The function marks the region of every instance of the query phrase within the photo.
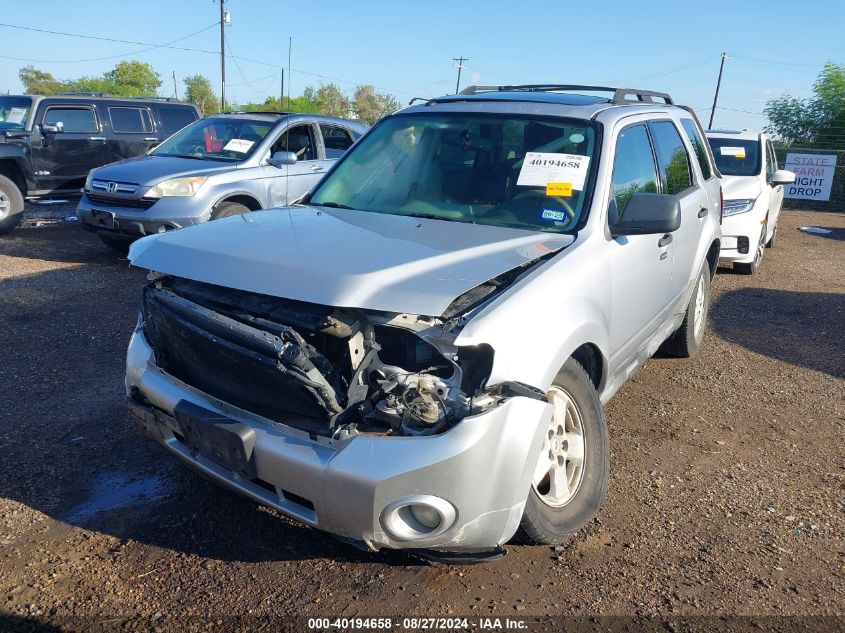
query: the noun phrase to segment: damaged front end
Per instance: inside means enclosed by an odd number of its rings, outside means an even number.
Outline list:
[[[462,320],[339,308],[271,297],[168,276],[156,276],[143,293],[143,328],[161,370],[208,395],[268,419],[319,436],[342,438],[360,434],[422,436],[442,433],[467,416],[483,412],[502,400],[501,390],[485,391],[493,360],[493,350],[488,346],[458,347],[454,345]]]

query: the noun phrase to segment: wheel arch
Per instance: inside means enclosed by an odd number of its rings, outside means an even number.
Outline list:
[[[212,212],[218,208],[222,204],[226,202],[233,202],[242,204],[252,211],[262,210],[262,206],[259,200],[250,193],[240,191],[238,192],[228,192],[222,195],[212,206]]]
[[[708,250],[706,257],[710,272],[711,279],[715,276],[718,264],[720,249],[720,239],[715,239],[711,244]]]
[[[12,157],[0,157],[0,175],[4,175],[10,179],[16,184],[24,198],[26,198],[28,189],[27,180],[26,176],[18,161]]]

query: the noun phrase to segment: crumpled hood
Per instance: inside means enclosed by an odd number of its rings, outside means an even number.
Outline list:
[[[346,210],[295,206],[236,216],[141,239],[133,244],[128,257],[133,265],[153,271],[245,291],[326,305],[435,316],[440,315],[457,296],[493,277],[573,243],[573,236]]]
[[[760,194],[762,190],[759,178],[754,176],[729,176],[723,175],[721,183],[723,194],[725,200],[749,199],[756,199]]]
[[[96,179],[120,182],[135,183],[144,186],[151,186],[170,178],[189,176],[209,176],[220,171],[230,171],[236,167],[236,163],[226,163],[218,161],[199,160],[165,156],[145,155],[124,160],[95,169],[92,177]]]

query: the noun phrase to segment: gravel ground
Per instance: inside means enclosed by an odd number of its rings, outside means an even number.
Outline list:
[[[242,630],[307,628],[296,616],[468,616],[475,627],[482,616],[529,618],[530,627],[634,630],[733,630],[752,627],[786,630],[843,630],[845,613],[845,428],[845,215],[793,211],[781,216],[778,247],[767,252],[762,275],[747,278],[721,267],[713,286],[711,318],[703,351],[693,360],[654,358],[606,407],[613,452],[610,494],[597,520],[564,548],[511,546],[504,560],[477,566],[451,567],[423,563],[394,552],[366,554],[223,490],[180,468],[156,446],[141,440],[128,421],[123,402],[123,356],[145,276],[77,226],[61,221],[69,209],[50,209],[56,223],[20,229],[0,242],[0,630]],[[804,224],[832,228],[824,237],[795,230]]]

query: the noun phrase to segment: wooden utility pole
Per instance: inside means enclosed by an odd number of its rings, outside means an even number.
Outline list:
[[[173,83],[174,89],[174,95],[177,100],[179,99],[178,92],[177,84],[176,80],[175,71],[174,69],[172,72]]]
[[[727,57],[727,53],[723,52],[721,56],[721,60],[719,73],[715,92],[714,96],[713,105],[711,109],[711,113],[708,126],[708,129],[712,129],[714,118],[715,110],[717,106],[717,101],[719,93],[723,72],[724,64]]]
[[[224,9],[225,0],[219,0],[220,4],[220,39],[221,73],[221,111],[225,111],[225,41],[225,7]]]
[[[461,71],[463,67],[463,62],[468,61],[470,59],[461,57],[457,58],[453,58],[453,61],[459,62],[457,66],[458,70],[456,88],[456,94],[458,94],[460,90],[459,86],[460,86]]]

